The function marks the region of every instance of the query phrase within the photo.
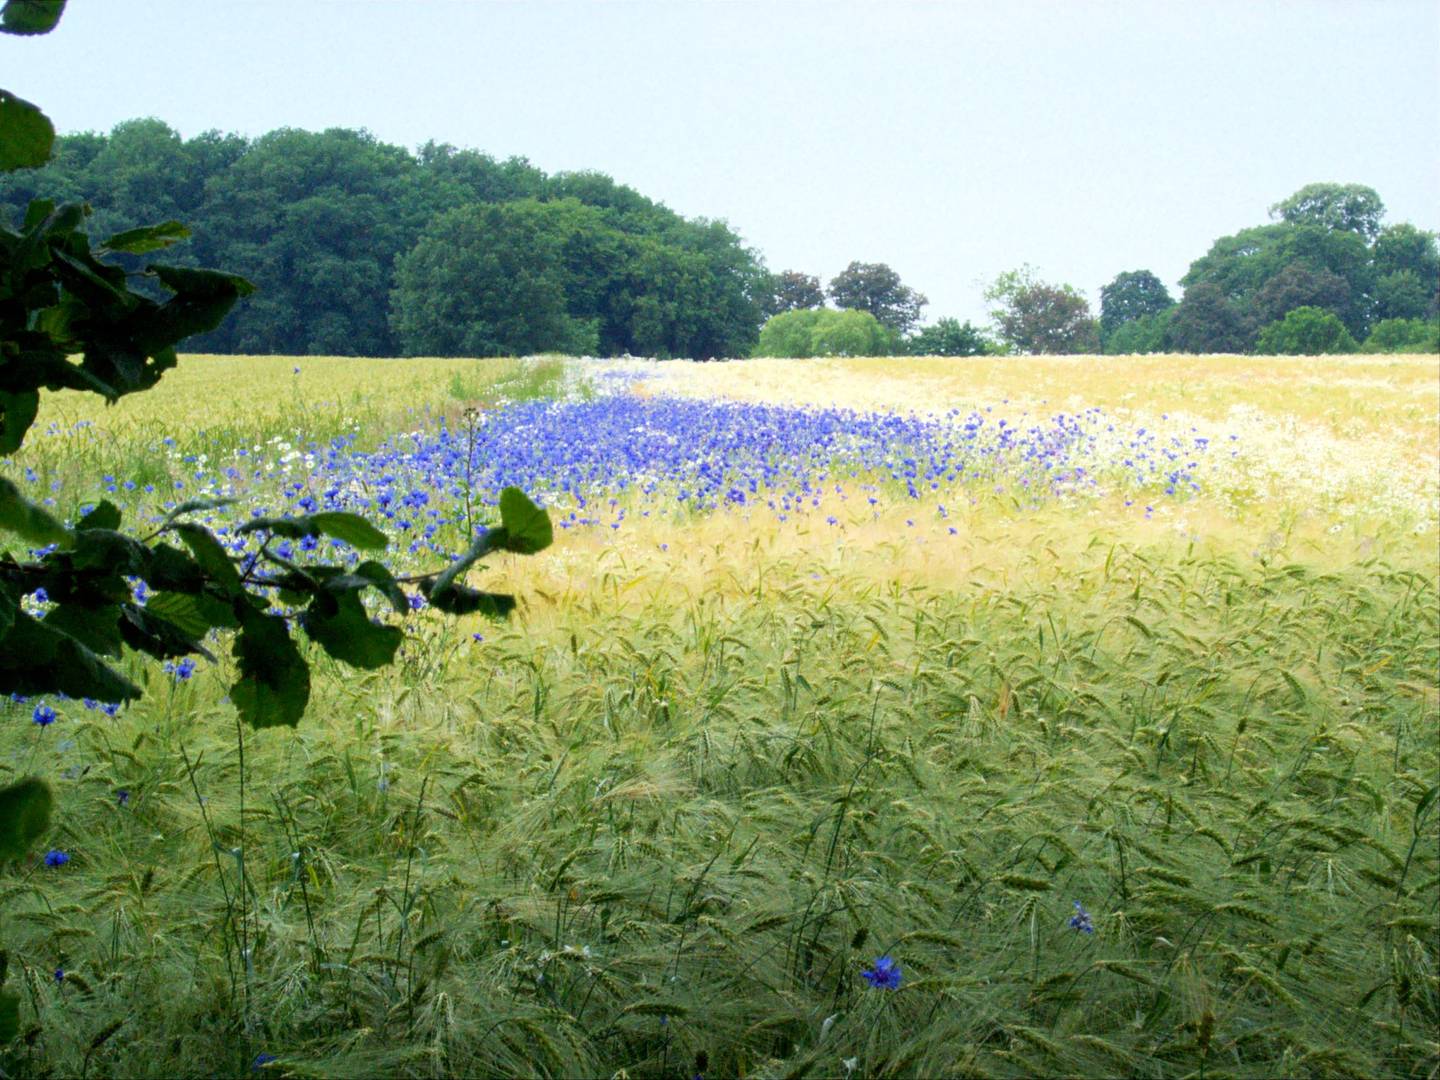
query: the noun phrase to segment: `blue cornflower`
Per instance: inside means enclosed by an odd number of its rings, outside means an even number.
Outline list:
[[[1076,931],[1093,934],[1095,930],[1089,914],[1078,899],[1074,904],[1076,913],[1068,921],[1068,926]]]
[[[52,974],[57,984],[62,983],[66,977],[66,973],[63,968],[57,967]]]
[[[256,1057],[252,1063],[252,1071],[260,1071],[264,1066],[278,1059],[276,1055],[265,1052],[261,1052]]]
[[[899,988],[901,981],[901,967],[888,955],[882,955],[874,962],[873,967],[862,971],[861,976],[875,989],[894,990]]]
[[[47,590],[43,587],[37,587],[31,595],[34,600],[41,603],[48,602],[49,599]]]
[[[186,657],[177,662],[168,662],[163,665],[163,670],[170,675],[177,681],[185,681],[191,678],[195,670],[195,660]]]
[[[44,862],[47,867],[56,868],[63,866],[69,862],[71,857],[68,853],[58,849],[51,849],[46,854],[44,858]]]
[[[407,597],[410,610],[419,610],[425,606],[425,600],[420,594],[411,594]]]
[[[34,723],[43,727],[47,726],[55,721],[58,715],[54,709],[46,704],[42,703],[36,705],[32,713],[32,719]]]
[[[115,702],[111,703],[102,703],[100,707],[102,712],[111,717],[116,717],[121,707],[121,702]]]
[[[120,789],[115,792],[117,804],[122,807],[127,805],[130,798],[130,792],[126,789]]]

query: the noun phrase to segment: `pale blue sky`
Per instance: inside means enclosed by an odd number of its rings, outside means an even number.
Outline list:
[[[1097,307],[1099,287],[1121,270],[1151,268],[1171,286],[1216,237],[1265,220],[1267,207],[1310,181],[1362,182],[1378,189],[1393,220],[1440,226],[1440,4],[1432,0],[1178,0],[1012,0],[977,3],[488,3],[454,0],[72,0],[59,29],[47,38],[0,40],[0,85],[44,106],[62,130],[105,130],[124,118],[159,116],[188,137],[211,127],[254,135],[278,127],[366,127],[381,139],[413,147],[430,138],[503,156],[522,155],[548,171],[595,167],[686,214],[725,218],[778,269],[799,269],[828,279],[852,259],[887,262],[933,301],[926,315],[983,319],[982,281],[1023,262],[1084,289]]]

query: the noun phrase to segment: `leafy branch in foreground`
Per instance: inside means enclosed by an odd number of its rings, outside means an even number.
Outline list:
[[[356,668],[375,669],[392,662],[404,633],[369,613],[362,595],[372,588],[402,617],[411,609],[400,582],[414,582],[443,613],[504,615],[515,607],[514,597],[473,590],[462,583],[466,570],[492,551],[535,554],[554,538],[547,513],[514,487],[501,492],[500,523],[441,571],[398,579],[378,560],[347,566],[298,564],[271,548],[272,540],[326,536],[363,551],[384,549],[387,537],[360,515],[338,512],[246,521],[234,533],[261,535],[259,551],[237,558],[193,514],[220,508],[226,500],[199,500],[175,507],[153,532],[141,538],[121,531],[122,513],[104,500],[72,526],[64,524],[0,474],[0,529],[21,541],[23,559],[0,549],[0,694],[60,693],[107,702],[135,700],[142,692],[115,664],[129,650],[163,660],[193,654],[212,657],[204,642],[215,630],[229,633],[238,676],[229,694],[243,719],[256,728],[297,724],[309,702],[311,670],[293,635],[295,625],[331,656]],[[0,457],[17,452],[36,418],[41,390],[71,389],[99,394],[109,402],[153,387],[177,362],[176,345],[187,337],[214,329],[253,285],[232,273],[154,263],[137,272],[107,260],[114,255],[143,257],[190,235],[177,221],[127,230],[93,248],[84,227],[89,205],[34,200],[18,230],[0,225]],[[48,827],[53,797],[45,782],[32,776],[0,789],[0,863],[21,857]],[[38,107],[0,90],[0,172],[43,165],[50,155],[54,128]],[[42,35],[59,21],[65,0],[8,0],[0,10],[0,32]],[[13,1037],[14,995],[0,992],[0,1045]]]

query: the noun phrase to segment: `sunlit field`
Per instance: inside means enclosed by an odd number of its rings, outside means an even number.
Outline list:
[[[1435,1076],[1440,1068],[1440,598],[1440,358],[1167,357],[684,362],[188,357],[153,391],[106,409],[79,395],[53,394],[7,473],[67,518],[108,497],[140,523],[195,495],[234,497],[210,522],[237,556],[254,545],[224,526],[263,513],[358,510],[385,527],[396,569],[438,569],[488,518],[500,487],[516,483],[549,507],[557,542],[537,557],[495,557],[470,580],[522,597],[509,622],[440,616],[415,599],[399,664],[359,673],[310,648],[315,690],[299,730],[240,731],[225,697],[234,668],[224,641],[193,667],[125,661],[148,695],[126,708],[55,699],[6,702],[0,781],[37,772],[57,787],[56,867],[37,855],[0,877],[11,985],[23,988],[22,1039],[0,1061],[5,1075],[1026,1076]]]

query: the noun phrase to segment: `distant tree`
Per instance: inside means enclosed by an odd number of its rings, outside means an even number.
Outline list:
[[[1435,234],[1421,230],[1410,224],[1403,223],[1390,226],[1381,231],[1372,248],[1373,267],[1376,278],[1373,296],[1374,316],[1379,319],[1408,318],[1432,318],[1440,313],[1440,257]]]
[[[1283,320],[1268,325],[1260,333],[1254,350],[1261,354],[1312,355],[1358,352],[1358,345],[1339,318],[1333,313],[1320,308],[1307,306],[1294,309],[1287,314]]]
[[[1440,353],[1440,320],[1394,318],[1379,321],[1359,350],[1366,353]]]
[[[207,258],[228,264],[255,282],[259,292],[200,346],[217,351],[271,354],[393,355],[396,350],[383,299],[390,291],[395,258],[411,247],[424,221],[401,214],[417,165],[405,149],[381,143],[367,132],[336,129],[316,133],[282,128],[256,139],[227,169],[211,177],[205,188],[205,205],[197,217],[207,239]]]
[[[437,218],[398,263],[391,319],[405,355],[468,356],[523,355],[541,352],[584,353],[597,349],[596,321],[574,315],[567,305],[568,276],[564,250],[582,234],[605,229],[598,212],[573,200],[551,203],[523,200],[511,203],[461,207]]]
[[[1307,185],[1288,198],[1270,207],[1270,217],[1292,225],[1312,225],[1335,231],[1354,232],[1370,243],[1378,235],[1385,208],[1378,193],[1370,187],[1357,184],[1313,183]]]
[[[1349,310],[1351,306],[1351,290],[1348,282],[1340,276],[1323,269],[1312,269],[1305,262],[1296,262],[1287,266],[1274,275],[1255,293],[1252,304],[1254,317],[1260,325],[1267,325],[1282,320],[1293,309],[1309,306],[1335,311]]]
[[[865,356],[890,355],[899,345],[898,336],[868,313],[854,310],[823,309],[798,309],[778,314],[769,319],[761,330],[755,356],[797,358],[835,356]]]
[[[1148,316],[1152,316],[1172,306],[1174,302],[1164,284],[1149,270],[1135,270],[1121,273],[1101,289],[1100,333],[1103,341],[1123,324]]]
[[[985,355],[993,352],[993,345],[982,333],[968,321],[962,323],[953,318],[942,318],[935,324],[922,329],[906,342],[910,354],[917,356],[970,356]]]
[[[1299,264],[1312,273],[1323,271],[1343,279],[1349,287],[1349,301],[1336,311],[1354,335],[1364,333],[1368,319],[1366,300],[1374,283],[1369,247],[1358,233],[1331,229],[1312,224],[1295,225],[1282,223],[1246,229],[1215,241],[1206,255],[1194,261],[1181,282],[1188,292],[1195,284],[1215,284],[1246,328],[1252,329],[1262,323],[1254,307],[1257,295],[1271,279],[1292,265]]]
[[[1167,335],[1169,346],[1181,352],[1196,353],[1246,353],[1255,339],[1245,316],[1216,283],[1200,282],[1187,287],[1181,302],[1170,319]]]
[[[991,315],[1001,340],[1018,352],[1033,354],[1071,354],[1099,351],[1098,326],[1083,295],[1068,284],[1054,284],[1038,280],[1032,268],[1027,265],[1000,275],[984,292],[985,299],[994,305]]]
[[[899,275],[886,264],[853,261],[829,283],[828,295],[838,308],[868,312],[882,324],[898,334],[908,333],[919,322],[921,309],[929,303],[925,296],[902,284]]]
[[[781,313],[785,311],[818,308],[824,306],[825,296],[818,277],[800,272],[786,270],[769,278],[769,291],[764,308],[767,316]]]
[[[1169,327],[1179,305],[1174,305],[1162,311],[1125,322],[1113,330],[1104,340],[1104,353],[1117,355],[1134,354],[1148,354],[1165,352],[1169,347]]]

